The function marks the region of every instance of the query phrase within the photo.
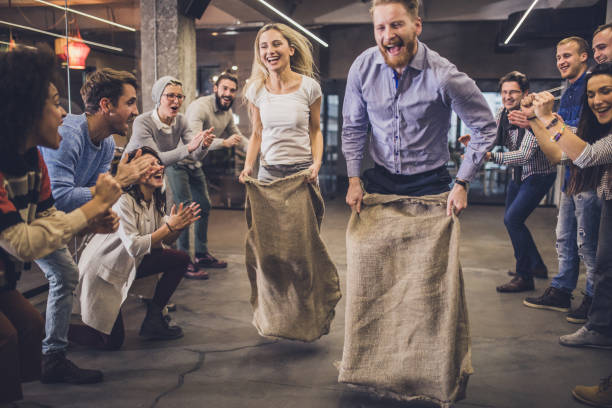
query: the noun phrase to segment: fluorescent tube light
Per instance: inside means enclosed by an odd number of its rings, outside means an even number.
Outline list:
[[[526,18],[530,13],[538,1],[539,0],[534,0],[530,7],[527,10],[521,19],[507,38],[504,43],[504,45],[507,45],[515,34],[521,25],[522,25]]]
[[[66,7],[57,5],[44,0],[35,0],[35,1],[61,10],[70,12],[76,14],[105,23],[134,32],[137,30],[135,28],[116,23],[112,21],[105,19],[89,14],[73,9]]]
[[[51,36],[58,38],[66,38],[66,35],[61,35],[47,31],[42,30],[27,26],[25,26],[0,20],[0,24],[2,24],[22,29],[39,33]],[[95,42],[77,38],[73,37],[68,37],[68,39],[73,41],[86,43],[87,44],[92,45],[103,48],[109,49],[115,51],[121,52],[124,50],[121,48],[112,46]]]
[[[305,33],[312,38],[325,47],[330,46],[326,42],[322,40],[313,33],[288,16],[283,13],[264,0],[257,0],[280,16],[287,20],[295,26],[300,30]]]
[[[36,50],[36,47],[34,47],[22,44],[13,44],[20,47],[23,47]],[[0,45],[1,44],[9,46],[12,44],[10,42],[2,41],[0,41]]]

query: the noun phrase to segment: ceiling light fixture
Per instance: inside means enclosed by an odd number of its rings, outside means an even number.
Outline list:
[[[303,32],[312,38],[325,47],[329,47],[328,43],[327,43],[318,37],[313,33],[288,16],[283,13],[264,0],[257,0],[280,16],[287,20]]]
[[[507,38],[504,43],[504,45],[507,45],[520,27],[522,25],[526,18],[530,13],[538,1],[539,0],[534,0],[530,7],[527,10],[521,19]]]
[[[39,33],[51,36],[58,38],[66,38],[66,36],[30,27],[4,21],[0,19],[0,23],[5,25],[22,29]],[[92,45],[99,47],[108,49],[119,52],[121,52],[124,50],[121,48],[112,46],[104,44],[86,40],[79,39],[74,37],[67,38],[72,41],[79,41],[87,44]]]
[[[130,31],[135,32],[136,30],[135,28],[116,23],[112,21],[88,14],[77,10],[62,6],[60,6],[44,0],[34,0],[40,3],[59,9],[63,11],[67,11],[76,14],[92,19],[112,25]]]

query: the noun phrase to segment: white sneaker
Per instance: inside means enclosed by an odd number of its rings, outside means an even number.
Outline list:
[[[564,346],[573,347],[589,347],[605,349],[612,349],[612,337],[604,335],[594,330],[590,330],[583,325],[582,327],[572,334],[561,336],[559,339],[559,343]]]

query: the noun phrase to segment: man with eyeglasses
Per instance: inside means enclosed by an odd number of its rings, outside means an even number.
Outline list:
[[[152,88],[152,98],[156,105],[154,109],[140,115],[134,120],[132,137],[125,150],[126,153],[143,146],[151,147],[157,151],[166,169],[166,173],[175,203],[195,201],[201,205],[202,213],[208,214],[210,206],[206,191],[204,174],[201,167],[190,165],[194,162],[198,163],[206,154],[210,145],[214,139],[213,128],[193,133],[188,124],[187,119],[179,110],[185,98],[182,88],[182,83],[176,78],[169,76],[164,76],[156,81]],[[207,226],[201,219],[195,222],[195,242],[196,262],[190,264],[184,276],[189,279],[208,279],[208,273],[198,267],[197,257],[204,252],[202,248],[206,248],[206,240]],[[185,230],[180,236],[178,242],[178,249],[189,253],[189,231]]]
[[[556,171],[539,147],[536,139],[531,131],[511,124],[508,119],[508,115],[520,108],[520,102],[529,92],[529,81],[525,75],[517,71],[513,71],[500,78],[499,84],[503,107],[498,113],[497,118],[498,128],[496,145],[506,147],[508,152],[487,152],[486,160],[511,167],[511,176],[507,188],[504,222],[513,246],[516,263],[515,276],[511,281],[496,288],[497,292],[520,292],[534,289],[534,277],[547,278],[547,269],[525,222],[548,192],[556,179]]]

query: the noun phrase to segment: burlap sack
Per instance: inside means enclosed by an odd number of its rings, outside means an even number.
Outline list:
[[[471,364],[471,347],[463,280],[458,258],[460,229],[458,218],[446,216],[446,201],[448,193],[440,195],[415,198],[390,195],[365,195],[361,214],[353,213],[347,229],[347,282],[344,350],[339,372],[339,381],[363,387],[382,396],[406,400],[424,399],[446,407],[463,398],[469,375],[473,372]]]
[[[251,303],[254,311],[253,322],[260,335],[308,342],[313,341],[328,333],[334,314],[334,308],[341,296],[337,271],[320,236],[320,227],[324,212],[324,204],[318,188],[305,182],[305,171],[270,183],[260,183],[252,178],[247,180],[246,216],[248,228],[246,244],[246,266],[251,285]]]

